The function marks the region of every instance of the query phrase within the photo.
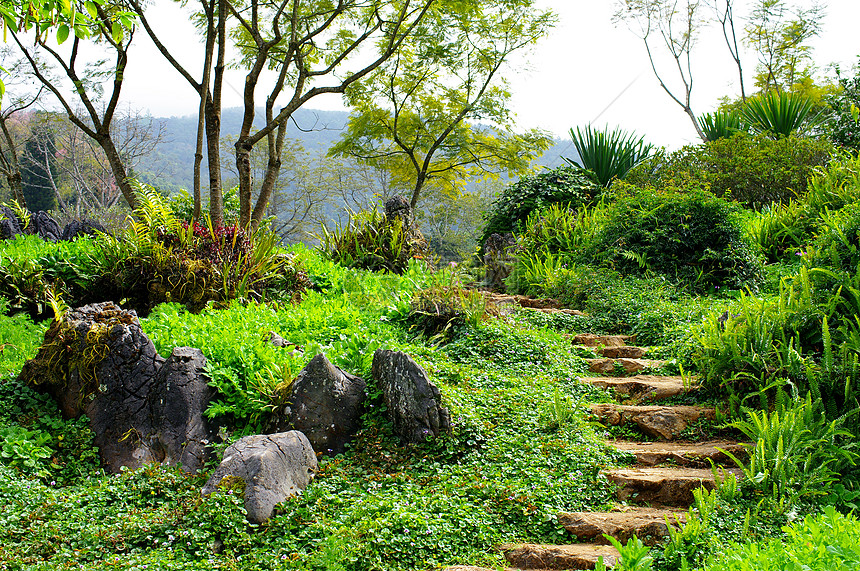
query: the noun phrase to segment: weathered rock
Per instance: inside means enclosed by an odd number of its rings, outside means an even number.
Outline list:
[[[168,465],[179,464],[188,471],[201,468],[210,455],[210,445],[216,437],[216,429],[203,414],[215,393],[215,389],[209,386],[205,374],[206,358],[198,348],[177,347],[159,370],[149,393],[153,447],[160,452],[155,459]]]
[[[323,354],[315,355],[293,382],[289,404],[275,419],[276,430],[282,431],[290,427],[300,431],[306,436],[315,451],[330,455],[342,453],[346,445],[360,428],[360,418],[363,413],[366,384],[363,379],[349,374],[335,367]]]
[[[626,397],[629,402],[625,404],[633,404],[645,401],[654,401],[664,399],[682,394],[698,387],[679,376],[636,375],[631,377],[582,377],[580,380],[596,387],[615,390],[617,394]]]
[[[11,239],[18,235],[23,233],[20,223],[14,211],[10,208],[6,206],[0,206],[0,239]]]
[[[617,426],[633,423],[644,433],[650,436],[667,440],[672,440],[680,434],[691,424],[702,418],[713,420],[715,416],[715,409],[692,406],[673,406],[669,407],[653,406],[629,406],[610,404],[596,404],[591,406],[591,412],[602,422]]]
[[[386,219],[390,222],[399,219],[404,229],[410,231],[414,228],[414,218],[413,211],[408,200],[404,197],[400,195],[395,195],[385,201],[384,206],[384,211]]]
[[[606,374],[615,372],[616,368],[620,368],[627,374],[632,374],[647,369],[659,369],[665,365],[665,361],[655,360],[619,358],[620,359],[601,358],[603,359],[586,359],[589,365],[589,371],[601,374]]]
[[[609,544],[604,534],[611,536],[625,544],[631,537],[638,537],[646,545],[653,546],[664,540],[669,534],[666,519],[671,526],[686,521],[686,512],[644,507],[634,507],[622,511],[604,512],[578,512],[558,514],[558,521],[567,531],[576,536],[578,541],[591,541],[601,544]]]
[[[504,280],[509,276],[513,268],[513,252],[516,246],[516,241],[511,233],[499,234],[494,232],[487,240],[484,245],[483,261],[486,267],[485,284],[488,288],[499,291],[505,291]]]
[[[578,569],[593,569],[601,556],[607,567],[613,567],[619,554],[613,547],[604,545],[588,544],[557,545],[519,544],[517,545],[503,545],[499,547],[508,562],[517,569],[540,569],[544,570],[555,569],[561,570]]]
[[[722,451],[727,451],[742,461],[747,457],[746,449],[742,444],[732,441],[720,440],[714,441],[691,443],[667,442],[611,442],[613,446],[620,450],[628,452],[635,456],[638,464],[645,466],[654,466],[659,464],[670,463],[681,466],[710,467],[710,461],[717,465],[734,466],[734,462]]]
[[[61,240],[73,240],[78,237],[84,235],[94,236],[100,233],[108,234],[107,230],[103,225],[96,221],[90,220],[72,220],[64,227],[61,236]]]
[[[450,431],[450,412],[441,406],[441,396],[438,388],[429,379],[425,371],[405,353],[379,349],[374,354],[372,366],[372,375],[380,384],[388,410],[389,417],[394,425],[395,431],[406,442],[422,442],[433,436]]]
[[[28,228],[28,232],[39,236],[46,241],[55,242],[59,241],[62,235],[62,231],[56,221],[46,212],[39,211],[30,215],[30,224]]]
[[[272,515],[276,505],[304,490],[314,476],[318,468],[316,456],[307,438],[299,430],[275,434],[247,436],[237,441],[226,449],[221,463],[206,483],[201,492],[204,496],[213,493],[225,477],[230,476],[243,480],[245,484],[244,499],[248,520],[253,523],[262,523]]]
[[[142,331],[135,312],[123,310],[109,301],[70,310],[63,319],[52,323],[36,358],[25,363],[20,376],[21,380],[53,396],[66,417],[87,416],[103,462],[110,471],[117,472],[124,466],[134,468],[153,462],[180,465],[186,470],[195,471],[202,466],[208,454],[207,446],[216,432],[203,415],[212,393],[201,373],[206,361],[198,350],[176,348],[165,369],[165,359],[158,355],[152,342]]]
[[[620,501],[633,500],[654,505],[679,506],[690,506],[694,500],[693,491],[702,487],[712,491],[716,485],[711,469],[681,468],[631,468],[611,471],[606,473],[607,479],[618,486],[616,495]],[[733,470],[728,470],[739,478],[740,472]]]
[[[627,345],[627,342],[633,340],[635,336],[621,335],[598,335],[586,333],[582,334],[577,334],[574,338],[573,343],[577,345],[582,345],[590,347],[618,347]]]
[[[620,346],[616,347],[606,347],[600,348],[597,352],[603,357],[613,359],[639,359],[645,355],[646,349],[634,346]]]

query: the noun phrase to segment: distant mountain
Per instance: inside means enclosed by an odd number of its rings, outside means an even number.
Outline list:
[[[197,116],[184,116],[155,119],[163,124],[165,140],[154,153],[143,159],[134,173],[142,181],[171,192],[192,188],[194,152],[196,148]],[[300,109],[295,112],[287,130],[288,137],[299,140],[307,151],[323,154],[338,140],[347,122],[349,114],[343,111],[328,111],[308,109]],[[556,140],[555,144],[537,160],[537,164],[554,167],[566,164],[560,156],[575,156],[576,152],[570,141]],[[242,109],[237,107],[222,110],[222,136],[237,135],[241,127]],[[202,180],[206,180],[206,165],[204,159]],[[261,108],[256,116],[265,117]],[[225,179],[229,176],[225,168]]]

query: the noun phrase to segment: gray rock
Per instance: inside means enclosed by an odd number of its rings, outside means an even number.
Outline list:
[[[23,233],[20,223],[14,211],[5,205],[0,208],[0,239],[11,239],[18,235]]]
[[[211,422],[204,416],[204,412],[215,395],[215,389],[209,386],[205,374],[206,358],[198,348],[177,347],[164,363],[154,380],[153,389],[149,391],[151,420],[155,446],[164,454],[158,460],[168,465],[179,464],[188,471],[201,468],[210,455],[209,445],[216,438],[217,432]]]
[[[61,237],[62,240],[73,240],[78,237],[84,235],[94,236],[100,233],[108,234],[108,232],[104,226],[97,221],[89,220],[73,220],[64,227]]]
[[[87,416],[104,465],[112,472],[118,472],[123,465],[132,469],[155,462],[181,466],[188,471],[197,471],[209,456],[208,444],[217,432],[203,415],[213,394],[201,372],[206,361],[197,349],[177,348],[166,364],[142,329],[134,311],[122,310],[110,301],[71,310],[62,320],[51,323],[37,357],[25,363],[20,376],[21,380],[53,396],[67,418]]]
[[[349,374],[335,367],[323,354],[315,355],[293,382],[289,406],[275,423],[276,430],[281,431],[291,427],[305,434],[315,451],[330,455],[342,453],[346,445],[360,428],[360,418],[363,412],[366,384],[363,379]]]
[[[57,242],[62,237],[62,231],[56,221],[46,212],[39,211],[31,215],[30,220],[30,225],[28,229],[30,233],[39,235],[44,240],[52,242]]]
[[[442,407],[440,391],[429,379],[425,371],[405,353],[379,349],[375,352],[372,367],[372,377],[380,383],[388,410],[389,417],[394,425],[395,431],[406,442],[422,442],[433,436],[450,431],[450,415],[447,409]]]
[[[318,468],[317,460],[309,440],[299,431],[244,437],[226,449],[221,463],[200,492],[205,496],[214,492],[225,477],[230,476],[243,480],[245,484],[244,501],[248,519],[251,523],[262,523],[272,515],[277,504],[301,492],[310,483]]]
[[[512,233],[499,234],[494,232],[487,240],[484,245],[483,261],[486,267],[485,284],[489,289],[505,292],[505,280],[510,274],[513,268],[513,258],[512,254],[517,244]]]

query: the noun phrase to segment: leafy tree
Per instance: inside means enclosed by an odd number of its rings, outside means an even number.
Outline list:
[[[543,37],[553,20],[549,12],[536,11],[533,0],[494,0],[466,5],[447,0],[436,3],[429,16],[396,55],[346,92],[346,99],[355,110],[341,141],[330,149],[331,156],[349,156],[374,167],[389,171],[400,186],[410,189],[413,209],[418,203],[423,188],[429,181],[455,197],[469,177],[505,172],[511,175],[525,172],[534,156],[549,147],[550,139],[538,130],[516,135],[512,130],[512,119],[507,108],[509,97],[501,72],[512,54],[527,48]],[[490,122],[492,127],[477,125],[475,121]]]
[[[50,1],[21,11],[21,27],[14,21],[11,26],[6,11],[3,16],[14,40],[39,82],[54,95],[72,122],[98,144],[104,152],[118,186],[129,205],[135,207],[135,197],[122,156],[113,139],[111,127],[117,112],[123,79],[128,62],[128,52],[133,34],[133,17],[121,3],[109,4],[105,1],[77,0],[65,3]],[[54,36],[47,33],[56,28],[56,42],[60,44],[70,41],[69,49],[61,49],[53,43]],[[103,47],[113,56],[113,64],[107,58],[88,61],[102,56]],[[103,101],[104,81],[111,81],[109,96]],[[53,76],[53,69],[58,69],[65,82]],[[85,110],[79,114],[75,109],[81,104]],[[34,46],[28,47],[33,39],[28,32],[35,36]]]
[[[756,0],[746,28],[746,41],[757,53],[759,60],[756,71],[755,84],[762,92],[788,90],[796,84],[811,77],[811,47],[807,42],[820,34],[824,10],[822,5],[816,1],[809,7],[791,6],[784,0]]]

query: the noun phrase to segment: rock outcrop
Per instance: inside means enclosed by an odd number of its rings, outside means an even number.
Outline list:
[[[110,471],[117,472],[124,466],[134,468],[153,462],[182,466],[186,471],[195,471],[202,467],[209,454],[208,445],[218,432],[203,415],[214,393],[203,375],[206,360],[198,349],[177,348],[167,360],[158,355],[152,342],[141,329],[135,312],[121,309],[110,301],[86,306],[70,311],[60,320],[54,320],[45,335],[44,342],[35,358],[24,364],[20,377],[23,381],[54,396],[66,418],[87,415],[104,464]]]
[[[380,349],[375,352],[372,365],[372,377],[379,382],[388,410],[389,417],[394,425],[395,431],[405,442],[425,442],[429,437],[450,431],[451,426],[449,411],[441,406],[441,397],[439,389],[429,379],[425,371],[407,355],[401,352]]]
[[[484,245],[483,261],[486,267],[485,284],[488,288],[497,291],[505,291],[505,285],[504,281],[510,274],[513,268],[513,258],[512,254],[517,244],[512,233],[501,234],[493,233],[487,240]]]
[[[317,460],[309,440],[299,430],[276,434],[248,436],[239,440],[226,449],[221,463],[209,479],[202,490],[204,496],[214,492],[225,477],[240,478],[244,483],[244,501],[248,519],[251,523],[262,523],[271,517],[277,504],[304,490],[314,476],[318,468]]]
[[[338,454],[344,452],[346,445],[359,429],[365,395],[366,384],[364,380],[343,371],[335,366],[323,354],[314,356],[293,382],[288,406],[277,415],[274,423],[276,432],[291,428],[301,431],[307,438],[315,451],[329,455]]]

